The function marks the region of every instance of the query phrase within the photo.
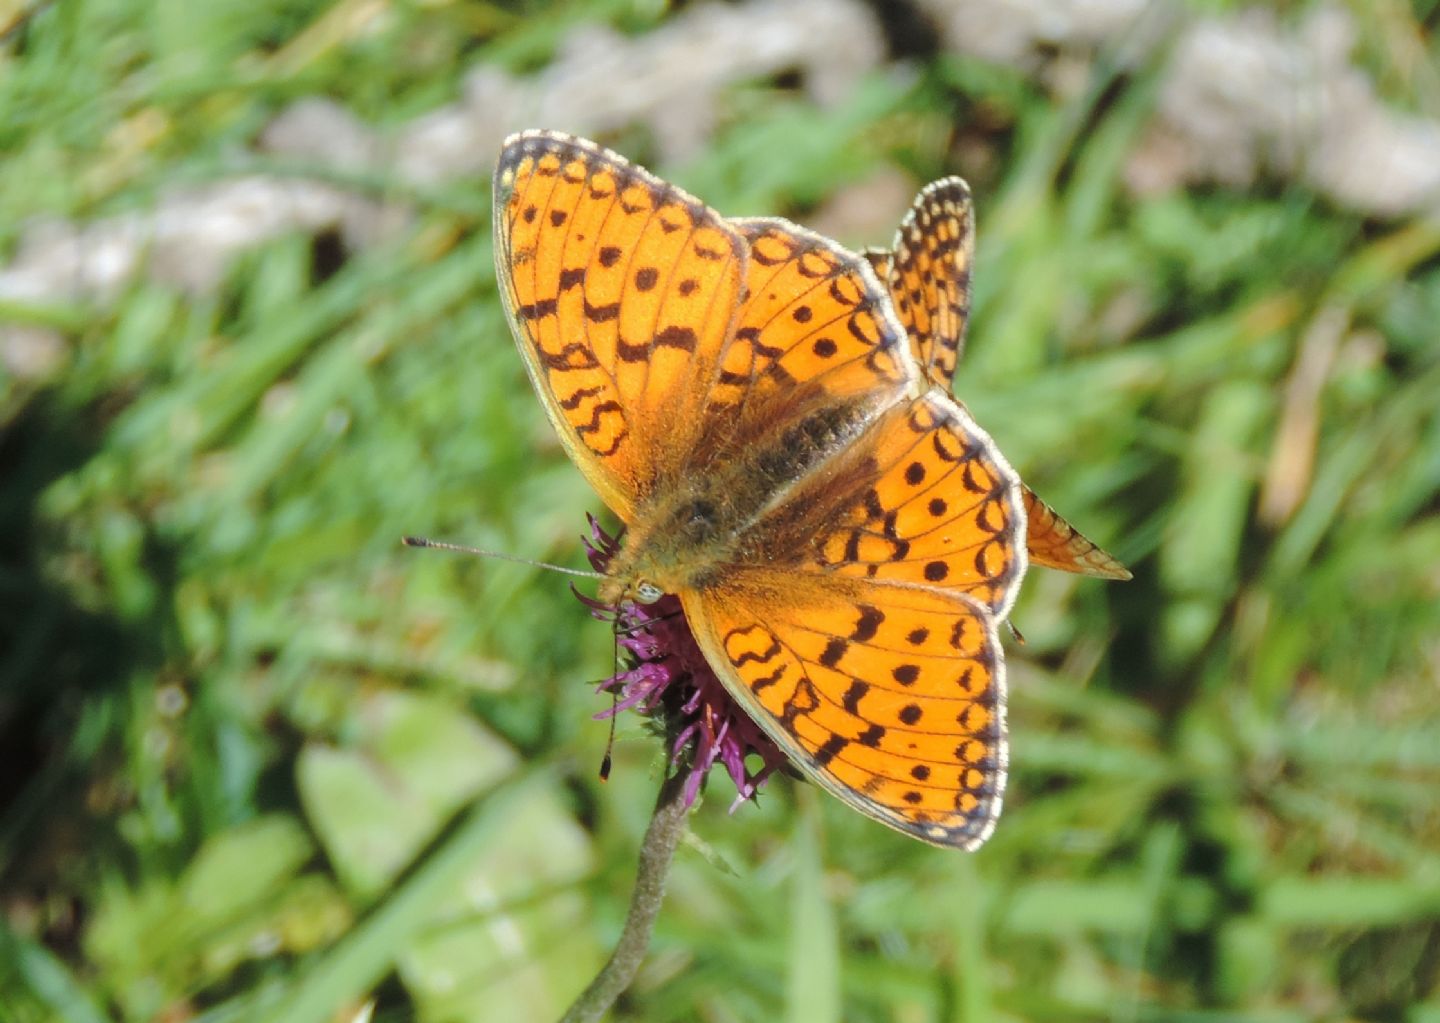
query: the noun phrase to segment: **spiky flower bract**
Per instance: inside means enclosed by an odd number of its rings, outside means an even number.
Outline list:
[[[595,715],[601,720],[630,709],[647,718],[667,742],[672,761],[687,770],[684,793],[686,807],[693,804],[710,770],[717,762],[723,765],[739,793],[732,810],[746,799],[752,799],[774,770],[786,763],[785,755],[733,698],[708,664],[688,625],[680,600],[671,593],[648,605],[626,600],[614,606],[576,594],[596,618],[611,622],[628,663],[599,684],[599,691],[614,694],[616,705]],[[584,538],[588,558],[595,571],[605,572],[620,549],[619,539],[607,533],[592,516],[589,520],[589,536]],[[759,757],[761,767],[753,771],[746,763],[751,753]]]

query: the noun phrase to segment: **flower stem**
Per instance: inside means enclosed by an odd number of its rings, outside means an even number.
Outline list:
[[[682,771],[669,774],[661,787],[653,814],[641,847],[637,879],[625,926],[610,960],[563,1016],[561,1023],[597,1023],[632,982],[645,955],[663,898],[666,877],[678,842],[684,831],[689,809],[684,798],[684,775]]]

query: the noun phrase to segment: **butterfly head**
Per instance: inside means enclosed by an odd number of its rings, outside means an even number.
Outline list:
[[[616,606],[626,603],[648,605],[656,603],[665,596],[666,590],[647,579],[628,579],[611,576],[604,579],[600,584],[597,598],[601,603]]]
[[[601,603],[616,606],[626,603],[648,605],[656,603],[666,595],[666,589],[649,579],[633,575],[607,575],[600,584],[597,598]]]

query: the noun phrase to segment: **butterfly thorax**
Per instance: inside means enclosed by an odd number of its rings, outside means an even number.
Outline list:
[[[599,596],[607,602],[635,598],[644,583],[668,593],[704,588],[713,574],[725,566],[790,562],[806,557],[806,547],[818,529],[814,521],[834,512],[830,506],[849,495],[846,477],[859,474],[853,458],[853,443],[881,410],[870,400],[838,401],[832,400],[785,416],[754,416],[729,426],[722,435],[703,439],[684,478],[657,488],[657,497],[639,505]],[[776,420],[789,424],[778,429],[766,425]]]
[[[731,559],[737,537],[733,506],[720,500],[703,485],[674,496],[662,504],[641,509],[635,521],[627,527],[620,552],[610,564],[606,579],[600,587],[599,598],[606,603],[645,598],[643,591],[649,586],[665,593],[677,593],[702,585],[708,572]]]

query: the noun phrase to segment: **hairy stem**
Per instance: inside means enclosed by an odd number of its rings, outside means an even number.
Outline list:
[[[636,885],[623,931],[610,960],[563,1016],[561,1023],[597,1023],[632,982],[645,955],[663,898],[665,882],[675,849],[684,830],[689,809],[683,797],[684,771],[670,774],[663,783],[641,848]]]

